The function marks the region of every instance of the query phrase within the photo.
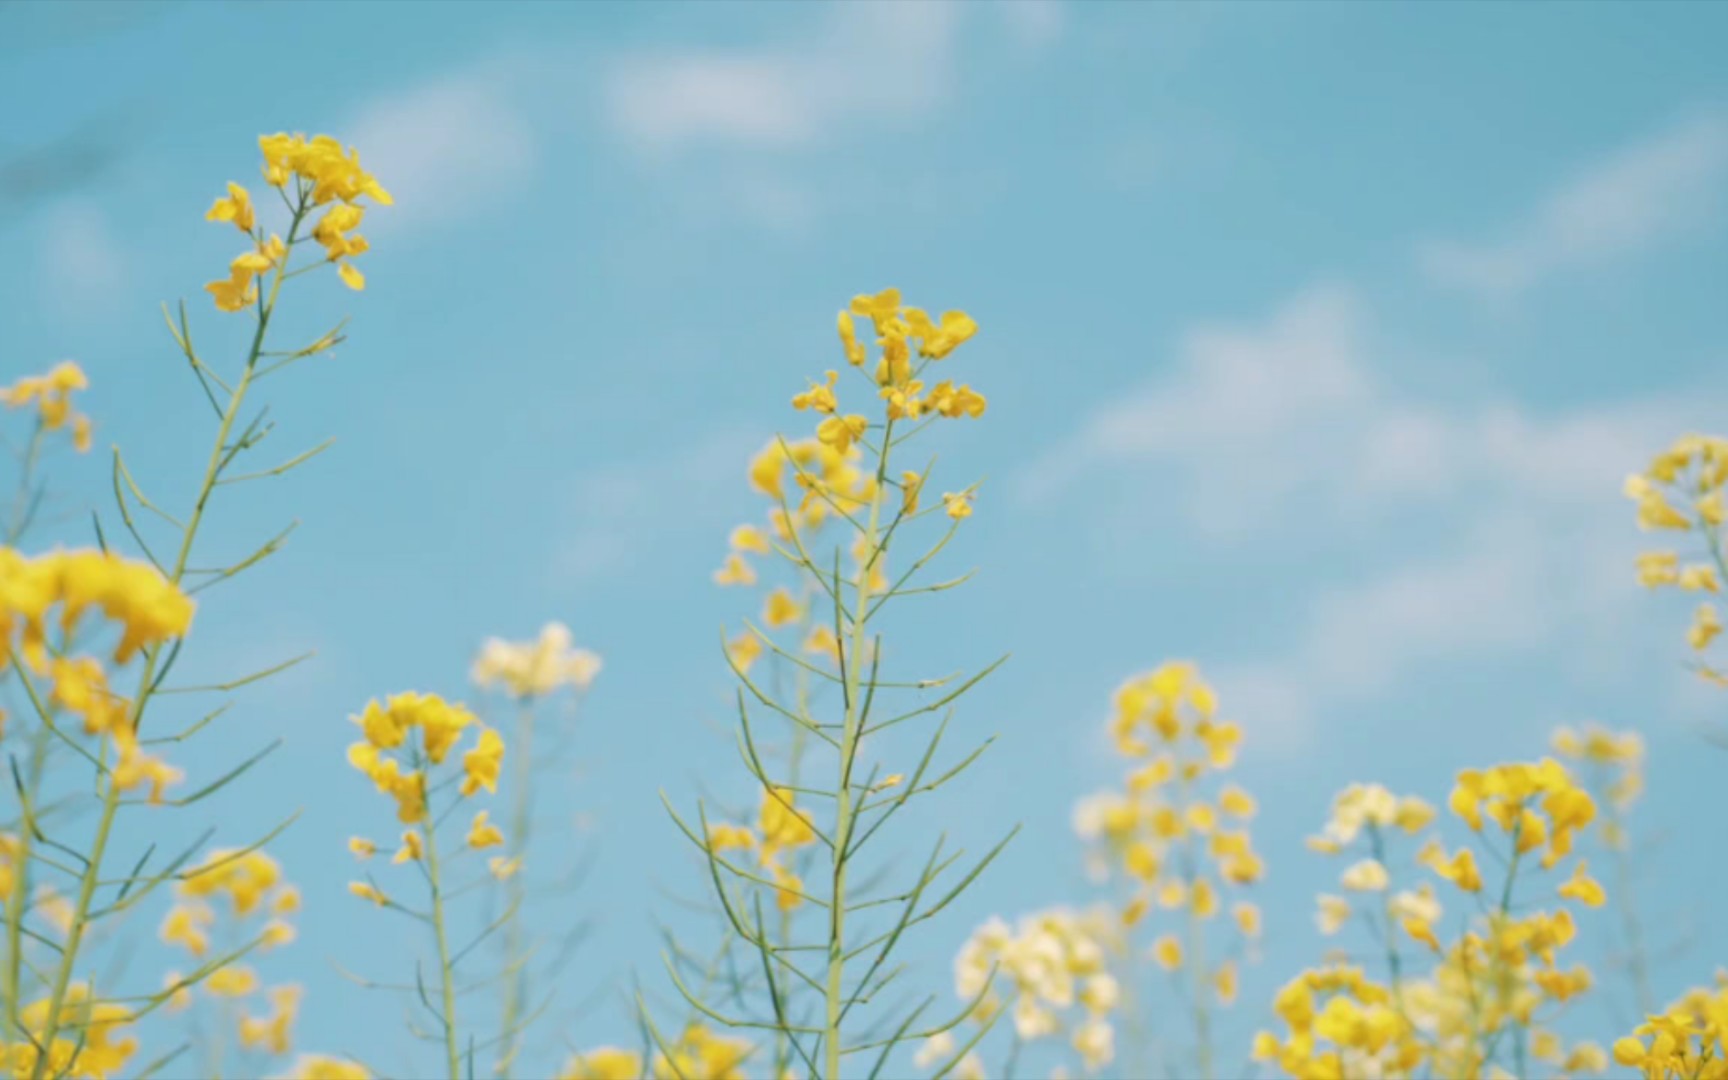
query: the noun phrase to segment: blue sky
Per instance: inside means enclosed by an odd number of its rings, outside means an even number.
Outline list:
[[[1721,705],[1681,669],[1685,604],[1639,592],[1628,561],[1641,544],[1618,481],[1682,430],[1720,424],[1727,269],[1728,82],[1717,59],[1728,12],[1713,5],[1071,5],[1035,4],[703,5],[8,5],[0,8],[0,98],[7,155],[82,140],[107,149],[95,172],[0,207],[0,381],[72,356],[90,371],[99,448],[118,442],[146,487],[183,502],[207,443],[202,405],[161,326],[158,304],[186,296],[212,350],[240,339],[198,292],[232,257],[233,237],[200,219],[226,179],[254,180],[258,133],[328,131],[356,145],[398,203],[371,216],[364,296],[316,282],[296,298],[287,330],[311,333],[351,311],[350,343],[270,389],[283,448],[337,437],[334,451],[273,489],[239,494],[213,510],[209,550],[239,554],[295,517],[303,523],[285,554],[199,612],[196,670],[228,675],[315,648],[315,661],[252,693],[186,763],[205,774],[279,736],[285,746],[221,808],[228,841],[303,811],[275,851],[308,895],[301,942],[268,969],[310,987],[301,1042],[405,1068],[395,1004],[363,996],[329,965],[400,976],[417,942],[346,894],[346,836],[387,827],[376,796],[340,762],[352,714],[370,697],[412,687],[459,695],[482,637],[525,637],[557,618],[607,661],[578,729],[581,768],[547,815],[581,823],[597,862],[579,901],[602,928],[571,973],[565,1003],[603,996],[563,1033],[575,1046],[631,1037],[608,985],[658,965],[650,911],[702,936],[656,888],[692,892],[700,882],[656,792],[747,791],[724,740],[730,684],[714,635],[744,601],[708,584],[730,525],[758,513],[742,464],[773,431],[800,423],[785,399],[837,358],[832,312],[854,293],[898,284],[915,304],[968,310],[983,327],[963,363],[991,404],[985,421],[942,432],[948,475],[986,480],[950,563],[978,578],[923,610],[901,647],[941,671],[1014,654],[962,713],[966,732],[1001,735],[991,760],[930,810],[976,851],[1017,818],[1026,830],[998,867],[917,940],[922,979],[945,988],[952,950],[979,919],[1089,897],[1068,829],[1072,801],[1116,776],[1101,722],[1120,680],[1171,655],[1198,660],[1249,735],[1239,779],[1262,799],[1269,943],[1233,1021],[1243,1042],[1273,986],[1320,953],[1309,900],[1335,870],[1301,848],[1339,786],[1371,778],[1442,800],[1456,768],[1539,754],[1553,725],[1593,720],[1640,729],[1652,745],[1647,907],[1691,937],[1657,972],[1663,994],[1707,978],[1728,937],[1705,920],[1728,834],[1701,797],[1723,762],[1696,734]],[[105,458],[56,462],[63,510],[104,504]]]

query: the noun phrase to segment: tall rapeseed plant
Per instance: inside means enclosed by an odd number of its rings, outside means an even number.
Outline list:
[[[269,837],[191,865],[203,840],[165,862],[152,844],[122,873],[110,863],[120,813],[142,805],[184,807],[204,800],[251,767],[262,753],[186,795],[168,796],[184,777],[157,749],[185,741],[228,709],[225,703],[174,733],[145,724],[158,697],[230,692],[288,664],[212,686],[179,686],[170,681],[193,621],[195,595],[232,580],[279,550],[287,530],[232,565],[205,566],[195,559],[202,523],[225,488],[283,475],[322,451],[329,443],[266,468],[242,471],[274,429],[252,400],[261,381],[340,342],[338,330],[296,349],[274,348],[269,333],[287,282],[334,264],[342,281],[357,291],[365,282],[351,260],[367,248],[358,231],[365,199],[388,205],[390,198],[349,150],[329,138],[283,135],[261,138],[265,180],[284,207],[285,232],[266,230],[247,188],[232,183],[205,216],[242,232],[247,247],[206,290],[223,313],[248,313],[253,323],[249,345],[236,365],[219,365],[196,346],[184,304],[167,324],[215,418],[215,435],[199,481],[180,514],[146,495],[117,448],[113,458],[113,486],[119,516],[141,559],[122,556],[96,520],[97,548],[28,557],[11,547],[30,521],[32,451],[18,487],[25,500],[7,519],[7,546],[0,546],[0,673],[11,671],[30,707],[21,736],[31,745],[30,765],[13,773],[18,808],[15,828],[0,847],[7,935],[0,970],[6,1065],[20,1077],[104,1076],[126,1067],[138,1044],[123,1028],[202,984],[232,991],[247,978],[232,967],[244,952],[282,940],[281,928],[262,928],[151,994],[121,997],[79,975],[93,967],[87,948],[95,932],[171,884],[183,896],[250,864]],[[36,407],[38,433],[66,428],[80,447],[88,445],[91,425],[71,408],[70,394],[85,383],[75,367],[65,366],[5,389],[4,404]],[[97,820],[87,835],[71,835],[46,767],[49,750],[70,752],[91,773]],[[122,673],[135,673],[134,690],[125,695],[113,686]],[[101,653],[86,651],[104,634],[118,639]],[[140,1071],[158,1071],[166,1058]]]
[[[896,1013],[881,1006],[885,991],[905,968],[891,960],[904,934],[945,908],[1000,851],[1007,838],[955,878],[962,855],[939,837],[918,875],[903,885],[883,886],[877,869],[861,870],[863,849],[916,797],[938,789],[978,757],[983,745],[946,767],[937,761],[954,703],[996,665],[970,677],[888,679],[880,621],[885,605],[911,595],[946,591],[965,579],[925,583],[916,580],[972,513],[974,486],[928,498],[932,460],[903,467],[907,445],[935,423],[983,415],[986,400],[967,385],[935,377],[937,368],[976,332],[974,321],[959,311],[932,318],[890,291],[856,297],[837,321],[848,369],[875,405],[869,412],[844,409],[838,370],[793,397],[793,408],[819,415],[813,439],[776,438],[749,465],[751,484],[769,503],[767,529],[738,530],[722,576],[745,582],[758,574],[747,555],[767,555],[792,574],[797,586],[770,593],[763,618],[723,644],[738,686],[739,753],[760,794],[755,826],[713,820],[700,801],[693,821],[671,810],[679,827],[701,853],[729,929],[753,951],[762,977],[760,994],[719,1005],[688,985],[669,961],[674,986],[709,1023],[771,1033],[794,1067],[817,1079],[880,1072],[897,1046],[951,1029],[966,1013],[944,1020],[925,1017],[933,999]],[[687,1077],[738,1066],[688,1051],[689,1034],[661,1032],[643,1010],[660,1075]],[[865,753],[888,730],[940,715],[921,753],[896,772]],[[752,676],[753,661],[769,652],[834,691],[837,700],[779,693]],[[767,714],[791,726],[808,744],[796,781],[770,767],[760,733]],[[944,527],[899,569],[892,562],[933,521]],[[868,319],[879,355],[872,366],[854,318]],[[782,935],[767,910],[811,916]],[[821,619],[803,620],[806,603],[821,611]]]

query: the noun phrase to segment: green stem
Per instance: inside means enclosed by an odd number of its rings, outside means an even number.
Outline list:
[[[449,1080],[460,1080],[460,1063],[455,1006],[455,984],[444,909],[444,896],[436,837],[435,822],[428,803],[425,817],[421,823],[431,894],[431,914],[439,962],[445,1047]],[[421,780],[423,794],[426,778],[422,769]]]
[[[102,811],[81,881],[73,915],[54,978],[40,1043],[45,1052],[37,1055],[30,1080],[43,1080],[61,1024],[61,1013],[88,921],[89,912],[100,876],[103,860],[122,794],[111,773],[105,773]],[[277,266],[267,298],[262,299],[258,307],[258,321],[241,378],[236,385],[222,417],[193,510],[186,523],[169,580],[177,586],[183,578],[204,513],[223,466],[226,445],[261,354],[267,329],[281,287],[286,257]],[[145,649],[145,662],[128,722],[136,734],[153,688],[163,645],[158,643]],[[290,226],[287,244],[292,247],[308,207],[303,193]]]
[[[506,889],[510,914],[504,928],[504,955],[506,968],[501,1025],[502,1053],[498,1075],[504,1080],[509,1080],[514,1061],[520,1050],[519,1033],[514,1030],[527,994],[526,960],[522,953],[522,905],[525,893],[522,874],[518,871],[509,878]],[[506,858],[520,858],[526,846],[531,817],[533,702],[532,697],[523,699],[518,717],[515,745],[512,750],[516,758],[515,786],[506,852]]]
[[[37,416],[25,454],[14,501],[12,512],[8,521],[5,545],[12,546],[20,539],[27,526],[26,511],[29,507],[31,480],[38,460],[45,431],[40,415]]]
[[[854,822],[851,778],[863,722],[861,695],[861,670],[864,662],[866,617],[869,607],[871,572],[879,555],[877,548],[884,483],[887,473],[893,421],[886,422],[862,550],[865,557],[860,561],[855,580],[855,610],[847,637],[845,685],[846,696],[837,792],[837,814],[832,855],[832,880],[830,904],[829,959],[825,991],[826,1011],[824,1034],[826,1080],[839,1080],[842,1049],[840,1019],[843,1008],[844,926],[847,863]]]

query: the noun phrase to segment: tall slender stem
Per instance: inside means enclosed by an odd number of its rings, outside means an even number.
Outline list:
[[[863,722],[860,688],[866,638],[866,615],[869,609],[871,575],[877,561],[882,498],[892,440],[893,419],[886,422],[859,563],[855,579],[855,608],[849,629],[846,656],[844,719],[840,752],[835,834],[833,843],[830,912],[829,959],[825,991],[826,1013],[824,1041],[826,1080],[839,1080],[842,1050],[840,1020],[843,1009],[844,921],[846,902],[846,877],[854,820],[851,793],[851,778]]]
[[[425,817],[421,824],[431,895],[432,910],[431,914],[440,969],[443,1028],[449,1080],[460,1080],[460,1066],[455,1005],[455,989],[444,907],[444,893],[437,844],[435,820],[428,804]],[[422,769],[420,782],[424,788],[425,774]]]
[[[53,981],[38,1054],[31,1075],[31,1080],[42,1080],[49,1065],[53,1043],[60,1030],[62,1009],[87,926],[89,912],[101,874],[103,859],[120,802],[121,790],[110,772],[105,772],[102,809]],[[258,321],[244,367],[225,408],[191,515],[186,522],[169,580],[177,586],[183,578],[204,513],[225,462],[224,450],[247,393],[262,351],[269,322],[283,281],[288,259],[286,255],[277,264],[268,295],[258,304]],[[144,665],[127,722],[136,733],[153,689],[163,645],[157,644],[146,648]],[[293,215],[286,246],[291,251],[309,206],[303,193]]]

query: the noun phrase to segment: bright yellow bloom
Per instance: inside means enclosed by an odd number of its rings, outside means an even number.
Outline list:
[[[642,1058],[638,1053],[614,1047],[602,1047],[573,1055],[557,1075],[556,1080],[639,1080],[644,1075]]]
[[[284,1080],[372,1080],[372,1073],[357,1063],[320,1055],[305,1054],[297,1058]]]
[[[476,849],[502,845],[504,841],[504,837],[500,829],[489,821],[489,813],[482,809],[475,816],[466,837],[469,846]]]
[[[739,525],[733,529],[729,537],[729,545],[733,550],[741,552],[752,552],[760,554],[768,554],[772,551],[768,539],[760,528],[750,525]]]
[[[85,453],[90,448],[92,427],[90,418],[72,408],[72,393],[88,388],[88,380],[79,365],[69,360],[58,363],[44,375],[22,377],[9,387],[0,387],[0,404],[12,408],[21,408],[36,402],[38,420],[44,430],[52,431],[70,427],[75,450]]]
[[[394,856],[392,861],[398,864],[408,861],[420,861],[424,856],[424,848],[422,838],[419,832],[414,830],[407,830],[402,835],[402,846]]]
[[[868,419],[862,415],[853,414],[842,417],[831,416],[821,422],[817,428],[817,438],[824,444],[832,447],[841,454],[847,452],[855,442],[863,437],[868,428]]]
[[[826,382],[822,383],[812,383],[808,390],[793,396],[791,402],[794,409],[802,411],[807,409],[826,414],[835,413],[838,404],[834,389],[838,375],[837,371],[830,370],[825,373]]]
[[[781,586],[773,590],[766,599],[762,618],[765,625],[772,629],[778,629],[795,623],[803,614],[803,606],[795,599],[787,588]]]
[[[215,201],[206,215],[206,220],[233,223],[240,231],[249,233],[255,226],[255,214],[249,193],[245,188],[230,181],[227,186],[228,195]]]
[[[957,521],[971,516],[974,496],[970,491],[960,493],[944,493],[942,497],[947,515]]]
[[[480,733],[475,748],[466,752],[463,757],[464,778],[460,786],[461,794],[466,797],[483,788],[490,793],[495,793],[505,747],[502,737],[494,728],[485,728]]]
[[[359,837],[351,837],[348,843],[349,850],[359,859],[363,860],[371,858],[377,851],[376,845],[370,840]]]
[[[1606,894],[1601,884],[1587,874],[1587,860],[1580,859],[1575,865],[1572,876],[1560,885],[1557,891],[1560,896],[1576,900],[1588,907],[1602,907],[1606,901]]]

